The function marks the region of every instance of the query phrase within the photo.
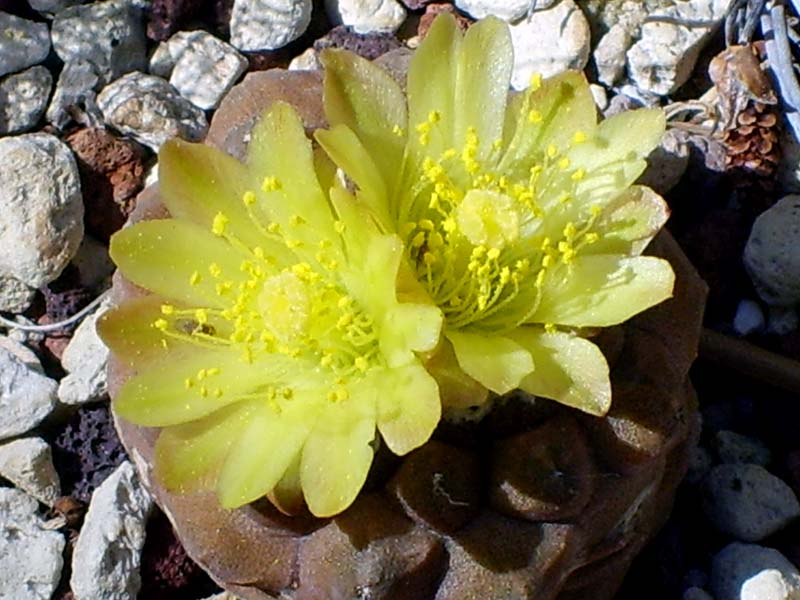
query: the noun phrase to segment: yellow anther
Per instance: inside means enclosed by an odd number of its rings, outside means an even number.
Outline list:
[[[219,388],[215,388],[213,394],[215,398],[221,398],[223,395],[223,390]]]
[[[550,248],[550,247],[552,243],[550,238],[549,237],[545,237],[542,242],[540,246],[540,250],[545,251]]]
[[[443,230],[447,233],[451,233],[455,231],[457,227],[455,220],[451,217],[449,217],[442,222],[442,226]]]
[[[345,226],[343,222],[342,222],[338,220],[334,222],[334,230],[339,234],[343,234],[345,230]]]
[[[531,75],[530,84],[530,90],[534,92],[539,90],[542,85],[543,78],[541,73],[535,73]]]
[[[585,142],[586,142],[587,138],[586,134],[582,131],[579,130],[574,133],[573,138],[573,143],[576,144],[581,144]]]
[[[571,178],[574,181],[580,181],[584,179],[586,173],[584,168],[579,168],[572,173]]]
[[[583,239],[586,244],[591,244],[596,243],[599,239],[599,235],[595,232],[590,232],[585,235]]]
[[[184,381],[184,386],[186,390],[190,389],[194,386],[194,382],[190,378],[186,378]]]
[[[569,168],[570,164],[570,159],[567,157],[562,157],[558,162],[558,166],[561,170],[565,170]]]
[[[164,330],[165,332],[168,327],[168,322],[164,319],[158,319],[153,322],[153,326],[157,329],[163,332]]]
[[[555,325],[551,323],[546,323],[545,325],[544,323],[544,328],[547,333],[556,333],[557,329]]]
[[[441,119],[441,114],[437,111],[433,110],[429,112],[428,117],[428,122],[432,124],[438,123]]]
[[[456,157],[457,157],[458,153],[455,148],[449,148],[443,152],[442,156],[442,160],[451,160]]]
[[[216,262],[212,262],[209,266],[208,271],[209,269],[209,273],[212,277],[216,278],[220,276],[222,271],[220,267]]]
[[[191,286],[196,286],[200,283],[202,278],[201,277],[200,273],[198,271],[194,271],[190,277],[189,282]]]
[[[591,205],[590,210],[591,216],[596,218],[597,217],[601,214],[603,209],[600,205]]]
[[[305,244],[300,240],[294,239],[286,239],[285,243],[287,247],[288,248],[293,250],[301,247]]]
[[[160,308],[161,312],[161,314],[166,315],[170,315],[174,314],[175,310],[175,307],[171,305],[167,304],[162,304]]]
[[[537,274],[537,276],[535,281],[535,285],[538,289],[539,288],[543,285],[546,274],[546,270],[540,270]]]
[[[528,114],[528,119],[529,123],[536,124],[540,123],[544,120],[541,112],[535,109],[531,109]]]
[[[212,367],[207,369],[207,375],[210,376],[214,376],[219,375],[220,371],[220,369],[216,367]]]
[[[249,206],[253,206],[256,202],[256,196],[253,191],[247,190],[244,194],[242,199],[244,204],[249,207]]]
[[[267,225],[267,231],[272,234],[278,234],[280,231],[280,226],[277,222],[272,222]]]
[[[263,248],[259,246],[257,246],[253,248],[253,255],[260,260],[264,260],[266,256],[265,252]]]
[[[397,137],[401,137],[405,136],[405,132],[404,129],[397,124],[395,124],[392,129],[392,133]]]
[[[207,388],[205,386],[201,386],[200,391],[199,389],[200,396],[204,398],[208,396],[209,392]]]
[[[501,149],[502,147],[502,139],[496,139],[492,144],[492,149],[496,151]]]
[[[487,258],[491,260],[496,260],[500,255],[500,250],[496,248],[492,248],[488,251],[487,256]]]
[[[196,377],[198,381],[202,381],[206,378],[207,374],[207,370],[205,369],[200,369],[197,374]]]
[[[551,255],[547,254],[547,255],[543,256],[541,262],[541,266],[544,270],[545,269],[549,268],[552,264],[553,259]]]
[[[264,192],[273,192],[278,191],[282,189],[282,185],[280,181],[274,176],[268,176],[264,178],[261,187]]]
[[[549,158],[554,158],[558,155],[558,151],[555,145],[551,144],[546,148],[546,153]]]
[[[563,236],[569,240],[573,239],[577,233],[577,229],[573,221],[566,224],[563,230]]]
[[[194,315],[195,313],[195,318],[200,325],[206,324],[208,321],[208,313],[206,309],[196,309]]]
[[[212,223],[212,233],[217,236],[221,236],[224,235],[226,227],[229,222],[229,218],[221,212],[217,212],[215,216]]]
[[[418,232],[412,239],[410,243],[411,247],[421,247],[425,243],[426,239],[426,234],[423,232]]]
[[[305,219],[301,216],[296,214],[291,216],[290,220],[290,224],[293,226],[298,226],[302,225],[306,223]]]
[[[368,369],[368,361],[363,356],[359,356],[354,360],[354,365],[359,371],[364,372]]]
[[[427,219],[422,219],[419,223],[420,230],[421,229],[427,231],[432,231],[434,228],[434,224],[431,220]]]
[[[337,305],[340,309],[345,309],[349,307],[352,303],[352,299],[347,296],[343,296],[338,300]]]
[[[330,367],[333,362],[333,358],[332,355],[328,354],[324,354],[320,360],[320,365],[324,367]]]

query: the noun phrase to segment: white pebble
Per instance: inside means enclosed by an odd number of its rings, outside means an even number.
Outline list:
[[[746,336],[763,330],[765,323],[764,315],[758,303],[752,300],[745,299],[740,301],[733,322],[733,327],[736,333],[741,336]]]
[[[234,0],[230,23],[230,41],[233,46],[244,51],[272,50],[280,48],[301,36],[310,24],[312,9],[312,0]]]

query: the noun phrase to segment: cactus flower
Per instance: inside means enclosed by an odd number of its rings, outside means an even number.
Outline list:
[[[429,299],[444,314],[443,341],[427,365],[440,383],[443,402],[458,405],[458,393],[448,393],[468,381],[499,394],[517,388],[602,416],[611,404],[608,366],[599,348],[586,337],[597,328],[615,325],[671,296],[675,277],[667,261],[640,254],[668,217],[665,202],[650,189],[633,184],[645,167],[645,157],[658,145],[665,127],[663,112],[655,108],[625,112],[598,123],[592,95],[582,73],[568,72],[545,80],[535,75],[526,91],[508,97],[513,52],[507,25],[492,17],[475,24],[463,36],[451,15],[439,15],[411,60],[405,90],[383,69],[351,53],[332,49],[323,52],[325,112],[331,128],[316,132],[317,140],[353,183],[359,204],[369,211],[382,232],[398,234],[404,242],[404,260]]]
[[[344,510],[356,497],[366,478],[374,453],[376,428],[391,451],[402,455],[427,441],[440,418],[441,407],[436,383],[419,361],[417,353],[431,351],[439,341],[442,316],[438,307],[414,299],[425,296],[413,285],[397,286],[397,281],[413,282],[413,277],[397,277],[404,267],[402,242],[394,232],[381,232],[335,176],[335,169],[322,153],[315,153],[293,108],[277,102],[254,128],[244,164],[207,145],[168,141],[159,154],[160,196],[172,218],[139,222],[114,235],[110,253],[126,279],[152,293],[125,303],[103,316],[100,333],[122,364],[134,372],[113,399],[116,413],[136,424],[162,428],[156,444],[156,473],[163,485],[178,490],[215,486],[222,506],[234,508],[267,495],[282,511],[295,512],[304,500],[313,514],[326,517]]]

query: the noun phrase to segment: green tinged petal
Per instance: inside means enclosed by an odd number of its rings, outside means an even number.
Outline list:
[[[500,335],[489,335],[452,330],[446,330],[445,335],[452,345],[459,364],[466,374],[497,394],[503,394],[517,387],[522,379],[534,370],[534,363],[529,352],[514,340]]]
[[[154,448],[155,464],[155,473],[158,479],[167,489],[184,493],[213,486],[213,478],[242,430],[250,420],[257,405],[256,401],[243,401],[223,408],[201,419],[184,424],[167,427],[160,432]]]
[[[420,364],[413,364],[404,367],[382,371],[376,374],[368,384],[375,387],[375,393],[378,399],[378,428],[389,449],[397,455],[403,455],[427,442],[439,422],[441,410],[437,383]]]
[[[284,402],[278,412],[265,401],[260,403],[239,430],[237,438],[226,459],[217,482],[217,490],[221,505],[226,508],[235,508],[258,499],[273,490],[300,452],[311,428],[317,411],[308,398],[295,398],[290,402]]]
[[[577,258],[568,268],[568,272],[554,274],[545,285],[539,307],[529,322],[534,323],[550,323],[574,327],[604,327],[618,324],[640,312],[671,297],[674,283],[674,274],[670,265],[666,260],[654,257],[624,257],[616,255],[588,255]]]
[[[586,254],[614,254],[639,255],[666,222],[669,216],[669,209],[665,201],[650,188],[642,186],[631,186],[611,202],[596,224],[595,229],[600,235],[599,241],[585,248]]]
[[[269,385],[300,369],[297,363],[282,355],[267,355],[250,364],[244,362],[235,350],[225,349],[218,350],[198,348],[196,353],[154,367],[127,380],[114,399],[114,408],[117,414],[130,421],[140,425],[161,427],[183,423],[201,418],[223,407],[240,400],[244,394],[264,392]],[[218,369],[218,373],[203,378],[199,377],[201,370]]]
[[[344,125],[337,125],[329,130],[319,130],[315,131],[315,137],[334,162],[339,166],[358,187],[360,196],[384,231],[390,231],[394,229],[390,218],[385,181],[373,160],[378,155],[369,152],[352,130]],[[395,163],[394,167],[396,172],[399,163]]]
[[[412,351],[419,352],[428,352],[435,348],[439,340],[443,320],[443,316],[439,308],[430,304],[399,303],[386,311],[382,320],[380,334],[380,346],[389,367],[398,366],[409,363],[414,357]]]
[[[324,104],[326,116],[331,126],[344,125],[354,132],[364,145],[366,154],[372,156],[387,187],[391,189],[396,183],[404,151],[405,137],[397,134],[398,129],[405,130],[407,125],[406,100],[400,87],[388,73],[368,60],[344,50],[327,49],[321,53],[320,59],[325,69],[324,88]],[[344,164],[339,165],[355,180],[355,175],[348,170]]]
[[[374,454],[371,444],[375,435],[374,394],[370,391],[368,397],[356,397],[353,393],[347,401],[330,406],[321,414],[302,451],[300,478],[305,499],[311,513],[319,517],[328,517],[343,511],[354,501],[366,479]]]
[[[111,257],[128,280],[162,296],[196,306],[223,307],[228,304],[216,291],[215,287],[219,280],[212,278],[209,268],[215,262],[221,271],[220,279],[237,283],[244,280],[239,267],[244,256],[223,239],[215,237],[210,231],[184,220],[167,219],[141,222],[117,232],[111,239],[110,250]]]
[[[520,387],[529,393],[548,398],[597,416],[603,416],[608,410],[611,403],[611,391],[608,366],[604,356],[597,346],[586,339],[560,332],[548,333],[537,331],[531,328],[519,328],[511,336],[529,351],[536,365],[536,371],[522,380]]]

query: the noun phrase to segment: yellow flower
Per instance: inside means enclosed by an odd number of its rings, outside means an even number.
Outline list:
[[[580,335],[588,329],[615,325],[671,296],[675,276],[666,260],[639,255],[667,218],[665,202],[648,188],[632,185],[645,166],[644,158],[658,143],[666,126],[662,110],[633,110],[597,123],[595,106],[586,81],[580,73],[570,72],[545,80],[535,76],[526,92],[508,98],[513,53],[507,25],[492,17],[475,24],[463,37],[451,15],[439,16],[410,62],[405,93],[389,74],[371,63],[343,50],[326,50],[321,57],[325,68],[325,110],[331,129],[317,132],[316,139],[356,186],[358,201],[370,211],[383,232],[397,233],[405,241],[405,260],[432,302],[443,311],[445,342],[427,364],[440,382],[443,401],[453,402],[448,387],[467,386],[463,393],[474,394],[474,381],[499,394],[517,387],[600,416],[608,410],[611,398],[608,367],[598,347]]]
[[[254,128],[245,165],[209,146],[172,141],[159,154],[159,193],[172,218],[140,222],[114,235],[110,255],[126,278],[153,294],[125,303],[104,317],[99,330],[120,361],[135,372],[113,399],[116,413],[138,425],[162,427],[156,446],[156,473],[167,487],[179,490],[214,484],[222,505],[231,509],[266,495],[281,509],[295,510],[303,498],[314,515],[329,516],[346,509],[363,485],[373,457],[376,428],[391,451],[402,455],[427,441],[439,420],[441,408],[436,382],[421,365],[416,353],[433,350],[440,336],[442,314],[435,306],[413,302],[414,289],[396,289],[403,249],[399,236],[380,232],[334,175],[333,165],[315,154],[294,109],[277,102]]]

